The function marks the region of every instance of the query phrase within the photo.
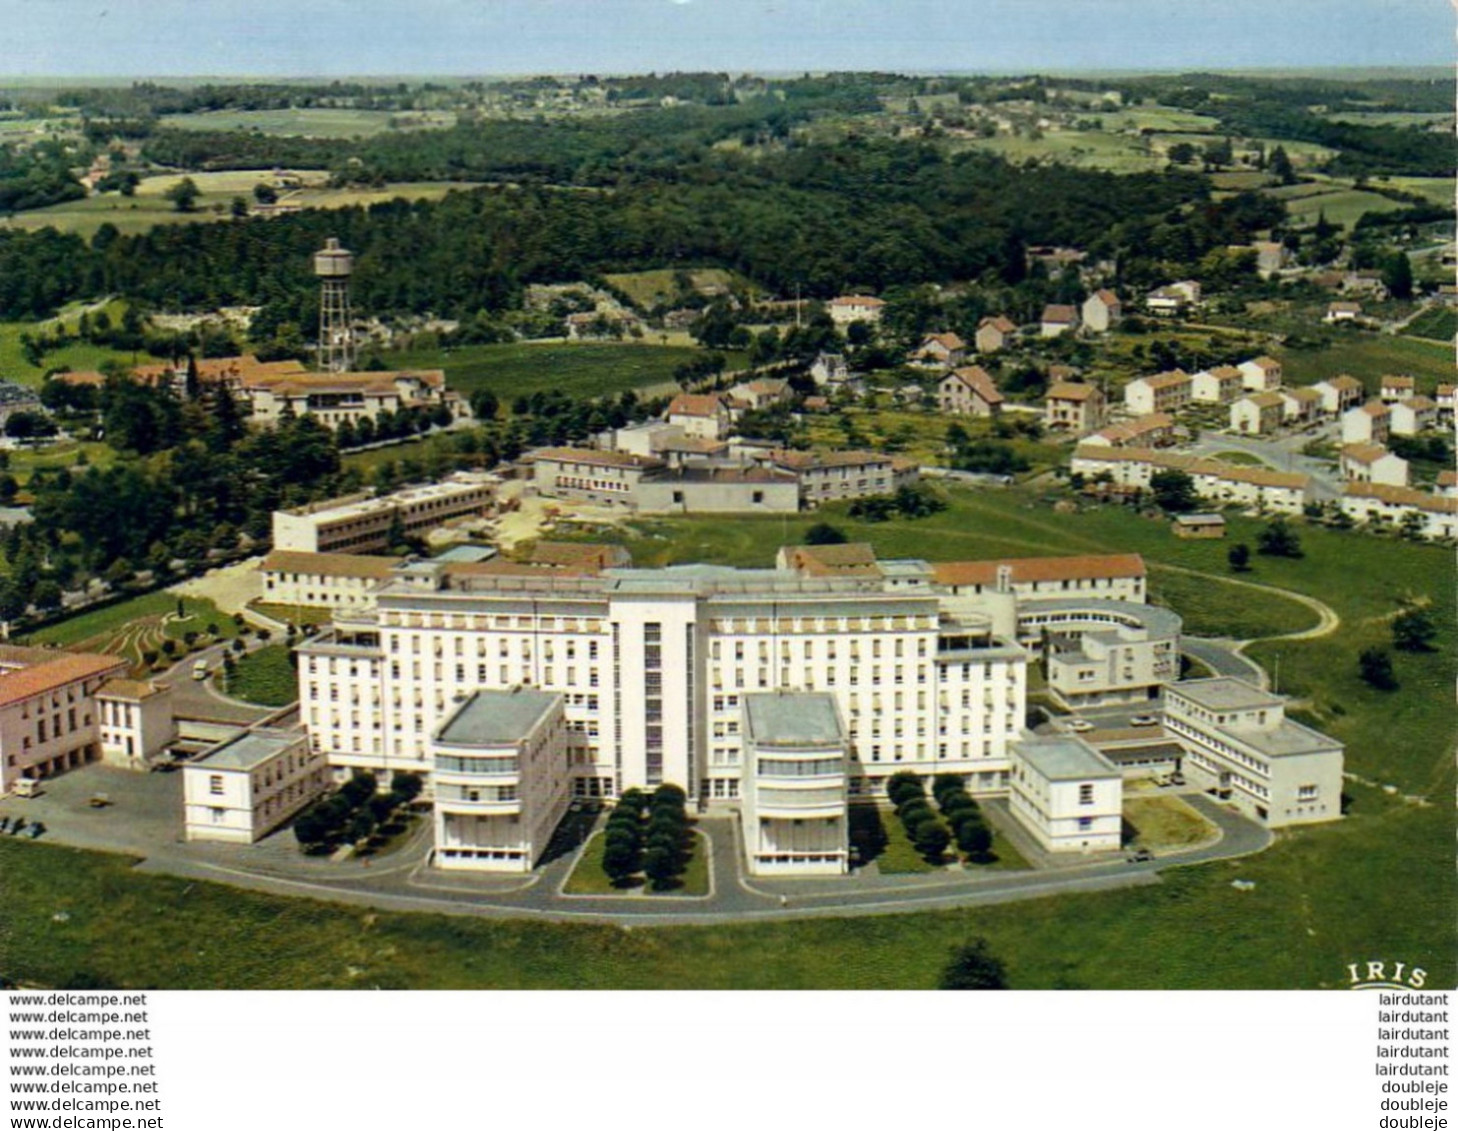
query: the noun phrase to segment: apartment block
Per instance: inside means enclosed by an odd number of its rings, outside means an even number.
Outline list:
[[[493,502],[500,479],[488,473],[459,471],[437,483],[408,487],[380,497],[366,492],[325,501],[290,510],[272,512],[272,536],[274,549],[314,554],[329,553],[365,553],[388,548],[388,535],[397,518],[407,536],[419,535],[453,520],[484,515]]]

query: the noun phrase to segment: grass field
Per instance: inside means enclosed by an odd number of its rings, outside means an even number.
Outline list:
[[[611,285],[627,294],[637,306],[645,310],[673,299],[678,293],[676,278],[680,273],[677,269],[660,269],[633,273],[609,274],[604,277]],[[735,276],[727,270],[713,268],[709,269],[692,269],[687,272],[696,288],[712,285],[727,286],[735,282]]]
[[[1434,203],[1450,207],[1454,204],[1455,188],[1454,181],[1449,178],[1435,178],[1393,176],[1377,178],[1382,184],[1424,196]]]
[[[39,387],[47,369],[68,368],[75,371],[96,370],[106,360],[115,360],[128,365],[135,360],[151,361],[151,357],[136,358],[133,354],[120,352],[83,342],[77,343],[47,354],[41,367],[31,365],[25,358],[20,341],[22,333],[35,334],[43,324],[23,322],[0,322],[0,378]]]
[[[411,128],[448,127],[454,124],[455,114],[441,111],[402,112],[345,108],[298,108],[270,110],[223,110],[164,116],[160,121],[161,128],[195,131],[218,131],[247,130],[274,136],[294,136],[327,139],[349,139],[373,136],[388,131],[391,118],[404,117],[412,120]]]
[[[1453,381],[1454,363],[1452,346],[1391,335],[1374,336],[1356,334],[1344,335],[1329,347],[1318,350],[1296,350],[1277,348],[1273,352],[1282,363],[1286,383],[1292,385],[1306,385],[1344,372],[1362,380],[1370,395],[1378,391],[1381,376],[1389,374],[1406,374],[1416,377],[1419,392],[1431,395],[1437,383]]]
[[[1167,162],[1161,153],[1145,149],[1138,137],[1104,131],[1047,131],[1041,138],[1019,137],[1004,135],[986,139],[976,138],[957,139],[955,148],[973,148],[991,152],[1017,163],[1032,160],[1121,173],[1161,170]]]
[[[593,397],[673,382],[673,371],[677,367],[704,354],[697,348],[610,342],[521,342],[441,350],[413,351],[386,355],[387,363],[394,367],[443,368],[451,387],[466,394],[488,387],[505,401],[539,391],[558,390],[578,396]],[[728,354],[730,368],[744,367],[743,355]]]
[[[289,649],[286,644],[269,644],[240,658],[233,676],[228,680],[224,689],[229,696],[264,706],[278,707],[291,703],[298,698],[298,682],[296,670],[290,662]]]
[[[1301,224],[1310,224],[1316,221],[1319,215],[1324,214],[1328,222],[1350,230],[1363,213],[1392,211],[1406,206],[1401,203],[1375,193],[1334,186],[1329,192],[1299,195],[1286,200],[1288,212],[1293,222]]]
[[[8,453],[10,473],[24,486],[37,469],[77,468],[79,459],[83,454],[86,458],[86,466],[105,468],[116,462],[119,454],[106,443],[86,441],[80,442],[66,440],[42,448],[13,450]]]

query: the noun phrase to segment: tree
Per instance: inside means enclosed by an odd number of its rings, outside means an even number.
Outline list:
[[[804,539],[806,545],[820,545],[843,544],[847,542],[845,534],[836,527],[826,522],[817,522],[806,531]]]
[[[423,784],[420,775],[414,772],[396,771],[391,779],[391,790],[401,798],[401,804],[409,804],[422,792]]]
[[[974,859],[985,859],[990,852],[993,841],[993,832],[979,816],[967,816],[956,825],[956,841],[959,849]]]
[[[983,938],[977,938],[970,943],[954,948],[938,982],[938,988],[946,990],[996,990],[1009,988],[1005,968],[1002,962],[990,953],[989,943]]]
[[[1394,690],[1399,686],[1396,679],[1390,655],[1384,650],[1374,647],[1369,647],[1361,652],[1358,660],[1359,674],[1363,681],[1374,688],[1387,691]]]
[[[640,870],[642,863],[642,854],[636,838],[614,838],[609,832],[605,837],[603,860],[603,869],[614,886],[624,886],[630,877]]]
[[[1407,299],[1412,297],[1414,284],[1411,262],[1405,252],[1399,251],[1388,259],[1383,268],[1383,282],[1393,298]]]
[[[1303,555],[1298,534],[1291,528],[1284,519],[1276,519],[1265,527],[1257,537],[1258,551],[1261,555],[1294,558],[1301,558]]]
[[[1150,487],[1156,503],[1163,510],[1170,513],[1188,513],[1198,505],[1198,499],[1193,478],[1185,472],[1175,469],[1158,471],[1150,478]]]
[[[182,213],[189,213],[195,210],[197,201],[201,193],[194,181],[189,177],[185,177],[167,191],[163,197],[172,202],[175,211]]]
[[[929,860],[939,859],[948,847],[951,837],[946,825],[938,818],[930,815],[914,826],[912,837],[916,850]]]
[[[681,870],[681,855],[665,844],[656,843],[650,845],[643,855],[643,871],[656,890],[663,890],[671,886]]]
[[[1234,572],[1244,572],[1249,571],[1251,553],[1248,545],[1244,543],[1237,543],[1228,549],[1227,558],[1230,569]]]
[[[267,205],[276,203],[278,196],[277,192],[271,185],[261,182],[253,185],[252,194],[257,203]]]
[[[60,585],[55,581],[49,578],[41,581],[36,585],[33,595],[33,600],[36,606],[43,612],[47,613],[56,611],[61,608],[63,595]]]
[[[1394,618],[1391,628],[1393,644],[1398,650],[1413,652],[1426,652],[1432,650],[1432,643],[1437,634],[1437,626],[1426,609],[1410,605]]]
[[[1282,185],[1294,184],[1297,180],[1296,175],[1288,154],[1283,147],[1278,145],[1270,154],[1268,162],[1268,171],[1279,180]]]

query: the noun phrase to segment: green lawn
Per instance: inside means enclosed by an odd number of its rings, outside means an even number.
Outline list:
[[[453,350],[420,350],[386,354],[386,362],[393,367],[444,368],[450,386],[468,395],[478,389],[490,388],[504,401],[539,391],[558,390],[582,397],[593,397],[672,382],[675,367],[703,356],[704,351],[690,347],[610,342],[523,342],[457,348]],[[728,354],[730,367],[744,367],[743,355]]]
[[[614,887],[603,870],[604,834],[600,831],[593,834],[563,888],[566,894],[583,895],[620,896],[627,892],[642,892],[653,896],[651,885],[645,884],[640,876],[628,889]],[[680,886],[665,894],[684,896],[703,896],[709,893],[709,874],[707,842],[696,833],[693,839],[694,848],[684,872]]]
[[[294,702],[298,696],[298,681],[296,671],[290,661],[290,648],[285,644],[269,644],[240,658],[233,676],[227,680],[224,689],[229,696],[264,706],[277,707]]]
[[[1188,847],[1214,838],[1217,829],[1186,802],[1175,796],[1125,796],[1123,808],[1124,823],[1132,832],[1130,845],[1148,848],[1157,853]]]
[[[282,623],[293,623],[299,625],[323,625],[331,623],[333,610],[326,608],[277,604],[259,601],[254,601],[250,606],[262,614]]]
[[[73,344],[45,355],[42,366],[33,366],[25,358],[20,341],[21,334],[28,332],[34,335],[44,324],[21,322],[0,322],[0,378],[39,387],[47,370],[65,368],[75,371],[97,370],[104,361],[115,360],[123,364],[131,364],[135,361],[150,362],[151,358],[144,355],[140,357],[83,342]],[[0,223],[0,232],[5,229]]]
[[[1399,336],[1354,334],[1343,335],[1329,347],[1317,350],[1275,349],[1274,354],[1282,363],[1286,383],[1292,385],[1307,385],[1345,372],[1363,381],[1369,393],[1376,395],[1381,376],[1388,374],[1407,374],[1417,378],[1419,392],[1431,395],[1437,383],[1453,381],[1454,360],[1452,346]]]
[[[849,807],[849,838],[862,866],[874,862],[881,874],[908,874],[933,872],[937,867],[928,862],[914,848],[894,811],[869,804],[856,804]]]

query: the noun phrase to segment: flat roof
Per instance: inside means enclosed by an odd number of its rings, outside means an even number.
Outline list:
[[[845,739],[834,697],[827,693],[801,692],[750,693],[743,697],[746,723],[746,738],[751,743],[759,745],[809,746],[842,745]]]
[[[1183,681],[1171,685],[1166,689],[1180,695],[1205,708],[1216,710],[1238,710],[1261,707],[1280,706],[1284,701],[1281,697],[1265,691],[1247,681],[1232,677],[1215,677],[1206,679]]]
[[[531,688],[517,688],[512,690],[480,690],[471,695],[442,726],[437,735],[437,740],[450,745],[490,746],[516,743],[529,734],[560,700],[560,694]]]
[[[436,556],[435,561],[459,563],[460,562],[481,562],[495,557],[497,552],[493,547],[476,545],[458,545]]]
[[[1086,742],[1075,736],[1038,736],[1019,739],[1014,745],[1015,756],[1022,759],[1039,774],[1050,781],[1073,780],[1119,776],[1120,772],[1111,762]]]
[[[245,731],[219,745],[192,764],[200,767],[249,771],[294,746],[307,741],[304,732],[267,728],[260,729]]]

